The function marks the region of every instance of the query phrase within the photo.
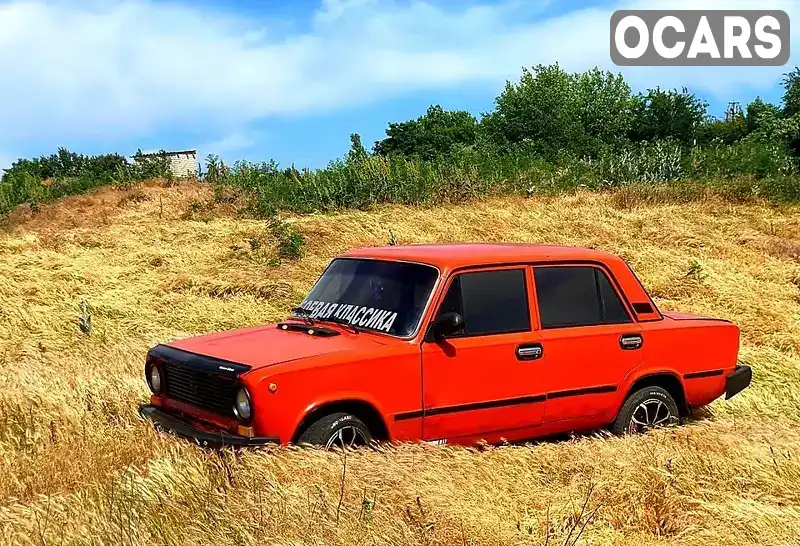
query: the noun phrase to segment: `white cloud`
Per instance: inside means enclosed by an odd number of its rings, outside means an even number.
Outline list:
[[[233,132],[219,139],[203,143],[198,146],[198,157],[202,164],[209,154],[220,156],[224,161],[229,162],[234,161],[238,158],[241,158],[241,153],[252,149],[256,144],[260,138],[263,138],[263,133],[244,132]]]
[[[616,71],[608,52],[609,17],[613,9],[590,8],[535,22],[519,22],[547,4],[510,0],[500,5],[477,5],[447,9],[421,1],[399,4],[370,0],[325,0],[313,15],[309,30],[288,36],[276,21],[259,21],[191,4],[164,4],[144,0],[79,2],[75,1],[49,2],[20,0],[0,6],[0,146],[20,140],[132,138],[150,135],[165,127],[202,128],[210,134],[229,134],[229,127],[246,127],[255,120],[275,115],[300,115],[357,104],[410,91],[484,83],[499,91],[505,79],[517,79],[521,67],[557,61],[568,70],[582,70],[596,65]],[[687,85],[698,92],[724,98],[743,85],[756,92],[772,88],[789,66],[764,68],[622,68],[634,87]],[[800,7],[789,1],[727,2],[725,8],[779,8],[800,21]],[[719,7],[714,1],[662,1],[661,7]],[[246,145],[246,134],[231,134],[220,145]],[[658,2],[623,2],[616,7],[658,7]]]
[[[210,142],[202,146],[204,149],[216,151],[215,153],[223,154],[234,151],[238,151],[249,148],[255,145],[256,141],[254,137],[247,133],[238,132],[230,134],[218,140]]]

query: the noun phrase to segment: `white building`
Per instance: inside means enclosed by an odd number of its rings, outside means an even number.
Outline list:
[[[170,163],[170,169],[173,175],[178,178],[196,175],[198,165],[197,158],[197,154],[196,150],[181,150],[179,151],[153,152],[142,152],[142,157],[157,157],[163,153],[168,159]]]

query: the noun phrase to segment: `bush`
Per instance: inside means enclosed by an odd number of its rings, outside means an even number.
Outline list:
[[[651,143],[647,142],[629,145],[618,151],[608,150],[602,154],[598,162],[598,173],[604,183],[610,186],[619,186],[639,182],[646,182],[650,183],[685,179],[687,172],[684,151],[680,144],[671,140],[660,140]]]
[[[373,149],[376,154],[383,155],[396,155],[417,156],[423,159],[432,159],[439,156],[448,154],[459,146],[470,146],[475,144],[477,136],[478,121],[467,111],[447,111],[437,104],[428,108],[427,113],[417,119],[399,123],[390,123],[386,133],[386,138],[374,144]]]
[[[165,154],[144,157],[139,150],[134,156],[134,160],[131,164],[120,154],[109,154],[94,156],[79,155],[60,147],[57,153],[33,159],[19,159],[6,169],[0,181],[0,215],[6,214],[18,205],[27,203],[35,209],[41,203],[70,195],[80,194],[97,187],[113,184],[128,185],[136,181],[169,176],[169,161]]]
[[[205,179],[212,187],[217,201],[238,201],[251,216],[272,219],[278,210],[303,213],[351,208],[365,208],[384,203],[408,204],[461,203],[487,196],[548,194],[583,187],[589,189],[693,180],[738,199],[744,196],[758,196],[783,200],[795,199],[798,189],[795,164],[784,141],[761,140],[764,134],[757,132],[728,146],[718,142],[688,149],[674,139],[604,146],[595,158],[580,157],[568,151],[554,152],[548,160],[537,153],[538,145],[528,139],[514,146],[506,154],[483,148],[455,148],[447,155],[428,160],[400,155],[370,155],[363,149],[357,136],[353,134],[353,147],[344,159],[333,161],[324,169],[280,168],[275,161],[257,163],[239,161],[228,167],[216,156],[207,157]],[[7,212],[20,203],[28,203],[33,207],[56,198],[82,192],[107,183],[124,184],[162,174],[166,168],[165,158],[144,158],[130,166],[118,167],[117,176],[66,162],[57,172],[61,177],[43,179],[21,168],[10,170],[0,184],[0,212]],[[286,235],[285,254],[289,256],[302,246],[298,239]],[[46,162],[31,161],[33,173],[44,172]],[[62,176],[67,172],[78,172],[77,176]]]
[[[118,154],[108,154],[96,156],[84,156],[71,152],[61,147],[55,154],[32,159],[19,159],[8,168],[0,180],[5,183],[23,173],[30,175],[41,180],[86,177],[101,180],[105,183],[110,183],[119,168],[126,166],[126,161],[124,157]]]
[[[672,139],[628,145],[620,148],[605,147],[597,159],[581,158],[564,151],[550,160],[545,160],[524,142],[506,154],[473,149],[456,149],[451,154],[428,161],[413,157],[351,154],[348,158],[331,162],[326,169],[281,169],[276,162],[259,163],[237,162],[230,169],[214,157],[209,160],[207,178],[219,199],[231,195],[244,196],[248,213],[258,217],[270,218],[279,210],[303,213],[351,208],[365,208],[384,203],[408,204],[461,203],[486,196],[550,194],[582,187],[596,189],[642,183],[648,184],[693,180],[706,186],[718,188],[721,180],[733,188],[734,179],[747,179],[729,193],[738,198],[744,194],[785,199],[795,191],[788,181],[796,180],[794,164],[784,145],[747,139],[730,146],[718,144],[688,149]]]
[[[684,88],[682,91],[671,90],[651,89],[645,94],[639,94],[634,100],[634,120],[629,136],[631,141],[635,142],[668,139],[674,139],[689,147],[694,144],[706,115],[707,103],[701,100]]]
[[[495,110],[484,117],[481,123],[485,132],[496,145],[506,150],[524,142],[539,154],[549,157],[555,156],[562,150],[581,151],[587,138],[581,119],[581,104],[576,82],[576,76],[566,72],[557,65],[546,66],[540,65],[530,70],[523,68],[523,73],[518,83],[507,82],[504,91],[495,99]]]
[[[299,259],[302,255],[302,250],[305,243],[305,238],[291,225],[276,215],[268,220],[267,225],[270,232],[276,240],[276,248],[280,259],[295,260]]]
[[[777,142],[763,142],[755,138],[749,138],[729,145],[717,143],[693,149],[690,156],[692,176],[699,179],[730,178],[746,176],[752,176],[759,179],[789,175],[795,173],[795,164],[793,159],[790,155],[786,144]]]

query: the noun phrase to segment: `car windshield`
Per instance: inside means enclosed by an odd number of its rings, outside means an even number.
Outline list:
[[[381,332],[400,337],[410,336],[416,331],[438,274],[437,270],[430,266],[411,263],[362,259],[338,258],[332,262],[300,305],[304,311],[294,311],[294,316],[315,318],[319,320],[332,319],[345,320],[356,327]]]

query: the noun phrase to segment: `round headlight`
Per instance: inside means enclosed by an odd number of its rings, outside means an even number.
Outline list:
[[[159,370],[157,366],[154,365],[149,368],[147,376],[148,384],[153,393],[157,394],[160,393],[162,386],[161,375]]]
[[[234,406],[234,411],[238,419],[245,421],[250,419],[252,410],[251,406],[250,395],[246,388],[242,387],[237,391]]]

